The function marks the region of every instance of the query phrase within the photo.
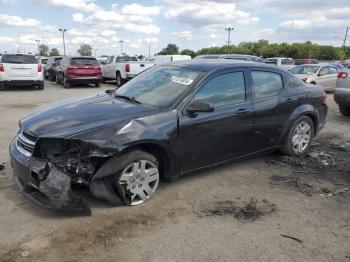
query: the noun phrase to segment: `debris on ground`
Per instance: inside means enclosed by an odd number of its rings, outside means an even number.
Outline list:
[[[220,201],[213,203],[212,207],[206,208],[201,211],[201,213],[196,212],[196,214],[202,217],[205,216],[232,216],[242,221],[252,222],[256,220],[262,216],[270,213],[276,210],[276,205],[264,199],[260,201],[252,197],[249,202],[241,204],[230,201]]]
[[[0,164],[0,171],[4,170],[5,167],[4,164]]]
[[[336,150],[350,153],[350,143],[347,143],[343,144],[332,144],[331,147]]]
[[[28,251],[22,251],[21,254],[22,257],[26,257],[30,255],[30,252]]]
[[[107,238],[109,239],[105,239],[105,249],[108,251],[114,248],[115,246],[115,241],[114,243],[113,239]]]
[[[299,243],[303,243],[303,241],[295,237],[289,235],[281,234],[279,234],[283,237],[288,238],[293,240]]]

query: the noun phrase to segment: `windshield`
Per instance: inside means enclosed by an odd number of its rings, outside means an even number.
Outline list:
[[[42,59],[41,62],[43,64],[47,64],[47,60],[49,59]]]
[[[1,61],[3,63],[24,64],[36,64],[38,63],[35,57],[30,55],[23,55],[17,54],[15,55],[3,55]]]
[[[71,64],[76,65],[97,65],[98,63],[96,59],[92,58],[72,58],[71,60]]]
[[[315,74],[320,67],[318,66],[297,66],[290,70],[293,74],[306,74],[311,73]]]
[[[116,95],[127,96],[141,103],[161,108],[165,108],[169,107],[192,86],[193,82],[200,76],[200,72],[178,67],[157,67],[141,74],[114,92]]]

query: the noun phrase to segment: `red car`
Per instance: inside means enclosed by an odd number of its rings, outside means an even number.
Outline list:
[[[294,59],[294,64],[296,65],[311,64],[317,64],[319,63],[317,59]]]
[[[101,68],[96,58],[92,57],[64,57],[61,61],[57,69],[56,76],[56,84],[63,84],[65,88],[70,88],[74,84],[78,85],[79,84],[93,84],[97,87],[101,86],[102,77],[102,73]]]

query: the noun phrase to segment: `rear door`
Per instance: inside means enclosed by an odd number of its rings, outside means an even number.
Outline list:
[[[254,149],[251,143],[253,137],[252,120],[252,101],[250,101],[248,86],[245,80],[246,71],[243,69],[239,70],[231,70],[215,74],[202,84],[193,95],[187,106],[194,100],[203,100],[212,103],[215,108],[213,112],[199,113],[194,116],[188,115],[185,108],[179,116],[179,133],[181,144],[180,148],[181,152],[180,164],[182,172],[190,171],[201,167],[251,153]]]
[[[281,71],[269,69],[251,68],[249,71],[250,82],[253,90],[253,105],[254,109],[253,118],[253,123],[254,135],[253,139],[256,146],[257,150],[264,150],[275,146],[282,134],[285,125],[291,114],[298,104],[298,98],[295,89],[286,87],[285,82],[287,82],[286,77]]]
[[[6,54],[2,56],[2,60],[1,61],[3,65],[6,76],[10,78],[32,77],[36,77],[38,74],[38,63],[35,57],[31,55],[13,54],[14,55]]]
[[[317,84],[325,88],[326,89],[334,88],[335,87],[336,77],[337,75],[332,73],[332,71],[330,71],[330,67],[328,66],[323,66],[319,71],[317,75],[317,79],[316,84]]]

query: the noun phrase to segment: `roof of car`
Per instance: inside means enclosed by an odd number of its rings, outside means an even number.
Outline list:
[[[275,69],[273,70],[279,69],[275,66],[273,66],[266,64],[258,63],[246,61],[237,60],[215,59],[192,59],[194,60],[190,60],[178,61],[166,64],[166,65],[173,66],[182,67],[194,70],[206,72],[214,70],[221,69],[236,67],[257,67],[271,69]]]

